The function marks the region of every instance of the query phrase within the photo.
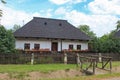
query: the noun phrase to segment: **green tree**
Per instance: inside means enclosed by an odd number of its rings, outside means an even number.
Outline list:
[[[96,37],[96,34],[92,31],[91,31],[89,26],[87,25],[81,25],[77,27],[81,30],[81,31],[85,33],[92,38]]]
[[[11,30],[7,30],[3,27],[5,26],[0,26],[0,53],[9,53],[14,51],[15,47],[15,40],[13,34]]]
[[[15,40],[12,30],[7,30],[7,40],[6,44],[7,42],[6,46],[9,51],[10,52],[14,52],[15,46]]]
[[[100,50],[99,49],[101,48],[99,48],[101,45],[99,40],[100,39],[96,37],[94,38],[89,42],[90,50],[92,52],[99,52]]]
[[[112,38],[110,34],[106,34],[102,36],[103,37],[98,38],[95,40],[94,38],[93,42],[94,40],[93,45],[92,51],[95,52],[108,53],[118,53],[119,52],[120,54],[120,40],[118,39],[114,39],[113,36]]]
[[[5,0],[2,0],[0,1],[4,4],[6,4]]]
[[[117,21],[117,25],[115,30],[112,30],[109,34],[105,34],[101,37],[96,39],[95,41],[94,39],[93,46],[93,51],[95,52],[108,53],[113,53],[111,52],[116,53],[120,53],[120,40],[116,38],[114,38],[114,34],[120,29],[120,21]]]
[[[118,31],[120,28],[120,20],[117,21],[117,26],[116,27]]]
[[[120,31],[120,20],[119,20],[116,22],[117,26],[116,24],[116,29],[112,30],[109,34],[109,37],[112,38],[113,38],[115,34],[119,29]]]
[[[81,31],[85,33],[92,38],[91,39],[89,42],[89,50],[93,52],[98,52],[98,45],[97,44],[99,40],[97,39],[96,34],[92,31],[91,31],[89,26],[87,25],[81,25],[77,27],[81,30],[79,31]]]
[[[15,24],[12,30],[12,32],[14,32],[20,28],[21,28],[21,26],[16,24]]]
[[[4,0],[0,0],[2,2],[0,3],[6,4],[6,2]],[[0,17],[2,17],[2,10],[0,8]]]

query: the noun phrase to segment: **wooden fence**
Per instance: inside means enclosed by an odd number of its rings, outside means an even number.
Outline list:
[[[12,53],[11,55],[11,53],[7,54],[0,53],[0,64],[31,64],[32,53],[31,55],[31,53],[27,53],[15,54]],[[62,53],[41,53],[43,54],[38,53],[40,54],[36,53],[34,55],[34,62],[35,64],[50,63],[64,63],[64,61],[65,55]],[[76,64],[76,53],[66,53],[67,55],[67,63],[70,64]],[[112,61],[120,61],[120,54],[118,53],[103,53],[105,54],[101,53],[103,57],[104,56],[112,57]],[[98,53],[78,53],[83,56],[98,55]]]

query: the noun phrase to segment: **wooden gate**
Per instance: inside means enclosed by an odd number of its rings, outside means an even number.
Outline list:
[[[88,72],[90,69],[90,73],[93,74],[95,74],[96,67],[97,68],[110,71],[111,73],[112,65],[112,58],[110,57],[96,55],[88,56],[82,56],[78,54],[77,55],[77,66],[80,66],[81,71],[86,72]],[[99,64],[100,64],[100,65],[99,66]],[[91,70],[91,68],[92,68],[92,69]],[[109,69],[108,70],[108,68],[109,68]]]

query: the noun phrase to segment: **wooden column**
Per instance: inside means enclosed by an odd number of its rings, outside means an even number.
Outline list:
[[[61,41],[61,53],[62,51],[62,39]]]

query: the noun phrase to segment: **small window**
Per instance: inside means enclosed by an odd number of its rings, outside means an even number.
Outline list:
[[[81,45],[77,45],[77,50],[81,50]]]
[[[44,25],[47,25],[47,22],[44,22]]]
[[[69,45],[69,49],[72,50],[73,50],[73,45]]]
[[[25,43],[24,45],[24,49],[30,49],[30,43]]]
[[[39,50],[40,48],[40,44],[34,44],[34,49]]]
[[[59,26],[62,26],[61,22],[60,24],[59,22]]]

